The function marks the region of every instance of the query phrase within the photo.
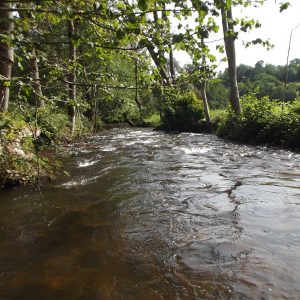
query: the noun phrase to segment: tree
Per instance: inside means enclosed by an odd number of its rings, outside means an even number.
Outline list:
[[[69,43],[69,64],[68,87],[68,95],[69,97],[67,107],[68,105],[68,113],[70,125],[72,133],[74,133],[75,129],[76,121],[76,61],[77,57],[75,35],[75,26],[76,22],[75,21],[71,19],[67,21],[67,27]]]
[[[230,90],[230,101],[232,106],[234,110],[237,115],[241,114],[241,108],[239,95],[239,91],[237,81],[236,53],[235,48],[235,40],[236,36],[235,36],[233,19],[232,10],[232,5],[227,5],[222,2],[221,7],[222,24],[224,37],[225,48],[227,57],[228,65],[229,80]]]
[[[11,10],[12,6],[12,2],[1,1],[0,4],[0,111],[4,112],[8,111],[9,100],[11,80],[11,73],[14,60],[13,49],[11,41],[13,28],[13,16]]]
[[[206,63],[206,59],[205,54],[203,54],[202,59],[202,66],[201,71],[202,69],[202,75],[200,81],[200,89],[203,102],[204,112],[207,128],[210,128],[211,126],[211,121],[209,108],[206,90],[207,86],[208,77],[209,73]],[[203,37],[201,42],[202,44],[202,48],[204,48],[204,37]]]
[[[43,95],[40,78],[39,65],[38,61],[36,48],[33,37],[34,33],[33,32],[33,25],[30,19],[30,14],[28,15],[25,10],[21,10],[20,9],[19,14],[21,20],[20,24],[22,24],[23,32],[24,36],[26,37],[27,41],[30,46],[29,61],[29,66],[31,70],[32,74],[34,94],[35,99],[35,103],[38,108],[44,108],[45,104],[43,99]],[[19,4],[18,7],[27,9],[25,4],[24,4]]]
[[[165,55],[164,43],[166,42],[164,39],[167,31],[169,30],[169,26],[167,18],[162,12],[160,17],[158,11],[158,1],[153,1],[153,15],[155,31],[152,31],[150,26],[148,26],[148,37],[142,39],[140,45],[146,47],[149,53],[159,72],[161,77],[164,84],[170,84],[171,82],[165,63],[166,62]],[[148,8],[146,7],[138,6],[143,9]],[[165,9],[164,4],[162,9]],[[172,59],[171,63],[174,61]]]

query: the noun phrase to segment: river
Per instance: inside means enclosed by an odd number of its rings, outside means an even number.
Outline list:
[[[112,129],[80,142],[68,145],[62,159],[65,169],[71,173],[70,177],[42,184],[43,202],[35,186],[20,187],[0,193],[0,299],[219,299],[300,299],[300,154],[287,151],[234,144],[211,135],[186,133],[178,134],[168,134],[147,129]]]

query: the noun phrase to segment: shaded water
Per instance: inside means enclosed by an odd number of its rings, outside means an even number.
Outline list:
[[[55,182],[42,187],[44,202],[42,206],[36,189],[25,187],[1,193],[0,210],[0,299],[300,299],[300,155],[292,152],[231,144],[211,135],[191,134],[172,135],[148,130],[114,129],[102,133],[84,142],[69,145],[68,150],[74,153],[74,157],[63,157],[65,168],[70,171],[71,177],[62,182]]]

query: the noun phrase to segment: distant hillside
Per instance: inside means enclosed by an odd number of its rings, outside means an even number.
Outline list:
[[[300,96],[300,59],[297,58],[291,61],[288,67],[287,88],[285,93],[285,84],[287,72],[286,66],[277,66],[270,64],[266,64],[262,61],[258,61],[255,65],[255,67],[248,66],[243,64],[239,65],[237,70],[238,76],[238,82],[241,96],[250,92],[254,93],[259,98],[266,96],[269,96],[273,100],[280,100],[291,101]],[[227,105],[229,93],[228,78],[228,70],[226,69],[223,73],[219,73],[215,81],[209,84],[208,91],[208,98],[212,108],[221,108]]]

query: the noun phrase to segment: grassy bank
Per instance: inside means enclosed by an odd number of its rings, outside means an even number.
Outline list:
[[[49,151],[55,151],[57,145],[64,142],[84,136],[90,133],[90,127],[86,120],[78,119],[76,125],[77,131],[72,133],[69,127],[68,119],[66,115],[58,110],[46,109],[41,109],[35,110],[28,107],[26,111],[22,111],[16,110],[12,113],[0,113],[0,187],[7,187],[29,182],[35,182],[39,176],[51,176],[55,173],[62,171],[58,162],[53,160],[49,159]]]
[[[293,149],[300,149],[300,100],[289,103],[272,102],[266,97],[259,99],[251,95],[246,97],[242,98],[242,114],[239,116],[235,115],[232,110],[228,110],[227,114],[221,117],[217,127],[216,134],[220,137],[245,143],[256,144],[266,144],[272,146],[278,146]]]
[[[210,113],[212,123],[211,132],[215,133],[219,137],[248,144],[260,145],[277,146],[296,150],[300,150],[300,99],[293,102],[285,103],[274,101],[270,101],[268,97],[257,99],[254,95],[249,95],[241,98],[242,114],[237,116],[231,108],[223,109],[211,110]],[[184,102],[180,101],[172,105],[167,111],[162,113],[162,118],[158,115],[153,115],[148,120],[151,125],[159,129],[170,131],[180,131],[207,132],[203,118],[203,107],[198,103],[194,104],[201,108],[196,111],[193,105],[186,104],[194,100],[189,100]],[[196,112],[202,117],[201,121],[195,122]]]

